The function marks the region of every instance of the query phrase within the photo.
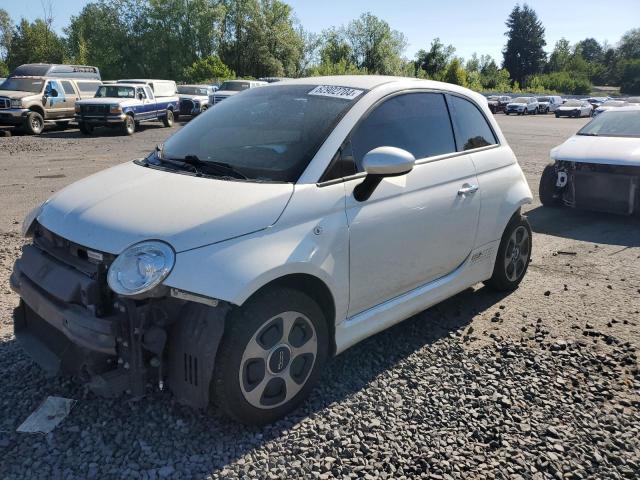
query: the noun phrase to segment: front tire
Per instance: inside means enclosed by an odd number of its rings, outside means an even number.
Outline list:
[[[174,116],[173,111],[168,109],[165,115],[162,120],[165,127],[171,128],[173,126],[174,122]]]
[[[547,165],[544,169],[541,176],[539,187],[539,197],[543,206],[548,207],[555,207],[559,206],[561,201],[556,183],[557,179],[557,174],[554,165]]]
[[[23,129],[29,134],[35,135],[39,135],[43,131],[44,127],[44,120],[41,114],[32,110],[27,116],[23,125]]]
[[[488,286],[498,291],[511,291],[517,288],[525,275],[530,261],[532,246],[532,232],[528,220],[523,216],[518,213],[511,220],[504,231],[498,251],[492,277],[484,283]]]
[[[126,115],[126,116],[123,123],[122,124],[122,133],[125,135],[129,136],[134,134],[136,128],[136,124],[133,117],[130,115]]]
[[[230,314],[224,336],[218,352],[212,381],[213,397],[219,408],[227,415],[244,424],[264,424],[272,422],[291,412],[307,397],[317,380],[327,358],[329,340],[326,319],[320,307],[307,295],[299,291],[286,288],[279,288],[261,294]]]

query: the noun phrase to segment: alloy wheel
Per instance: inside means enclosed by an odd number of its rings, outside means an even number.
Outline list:
[[[512,282],[520,278],[526,269],[527,264],[531,248],[529,234],[527,230],[524,226],[518,226],[512,233],[509,239],[509,242],[505,251],[504,266],[507,279]]]
[[[315,328],[307,316],[298,312],[288,311],[272,317],[252,337],[245,348],[240,365],[239,380],[242,393],[245,399],[254,407],[262,409],[269,409],[277,407],[291,400],[304,386],[313,368],[318,351],[318,341]]]

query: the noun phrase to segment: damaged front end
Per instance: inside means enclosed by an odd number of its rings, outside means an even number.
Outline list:
[[[125,393],[141,397],[150,386],[169,387],[180,402],[198,408],[205,408],[209,403],[209,388],[218,346],[224,331],[224,322],[231,305],[160,285],[143,296],[125,296],[114,293],[107,283],[108,268],[115,260],[115,256],[91,250],[64,239],[35,222],[32,230],[33,242],[23,248],[22,256],[16,262],[10,280],[11,287],[22,299],[14,314],[15,335],[23,347],[49,375],[72,375],[87,383],[90,389],[98,395],[112,397]]]
[[[563,161],[556,161],[555,165],[556,175],[556,195],[565,206],[616,214],[627,215],[632,215],[638,211],[640,206],[640,167],[635,166]]]

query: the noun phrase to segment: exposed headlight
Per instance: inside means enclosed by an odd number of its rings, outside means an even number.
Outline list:
[[[22,100],[20,99],[11,99],[11,108],[21,108],[22,106]]]
[[[110,104],[110,113],[113,114],[117,114],[122,113],[122,109],[120,105],[116,104],[112,104],[111,106]]]
[[[79,104],[76,103],[75,106],[75,113],[79,113],[81,112],[81,108]]]
[[[30,211],[25,217],[23,221],[21,230],[24,237],[30,237],[33,231],[33,226],[34,222],[41,212],[42,210],[42,205],[40,205]]]
[[[118,256],[109,269],[107,278],[109,286],[114,292],[123,295],[134,295],[146,292],[154,288],[164,280],[173,268],[175,261],[175,254],[173,250],[168,244],[158,241],[144,241],[130,247]]]

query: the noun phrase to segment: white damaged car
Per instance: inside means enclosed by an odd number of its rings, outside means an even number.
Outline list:
[[[612,213],[630,215],[639,211],[640,203],[640,106],[623,106],[606,111],[600,114],[564,143],[552,149],[550,154],[552,163],[543,170],[539,188],[539,196],[543,206],[567,206]]]
[[[459,86],[424,80],[375,76],[340,76],[283,81],[234,95],[191,122],[145,158],[121,164],[64,188],[25,218],[24,232],[30,239],[14,267],[10,284],[22,299],[14,317],[16,337],[39,364],[52,373],[76,374],[98,395],[144,394],[149,386],[168,387],[181,403],[205,409],[211,401],[233,418],[246,423],[268,423],[288,413],[309,394],[328,359],[364,339],[480,282],[499,290],[514,290],[523,279],[530,261],[532,232],[520,208],[533,197],[515,156],[482,96]]]

